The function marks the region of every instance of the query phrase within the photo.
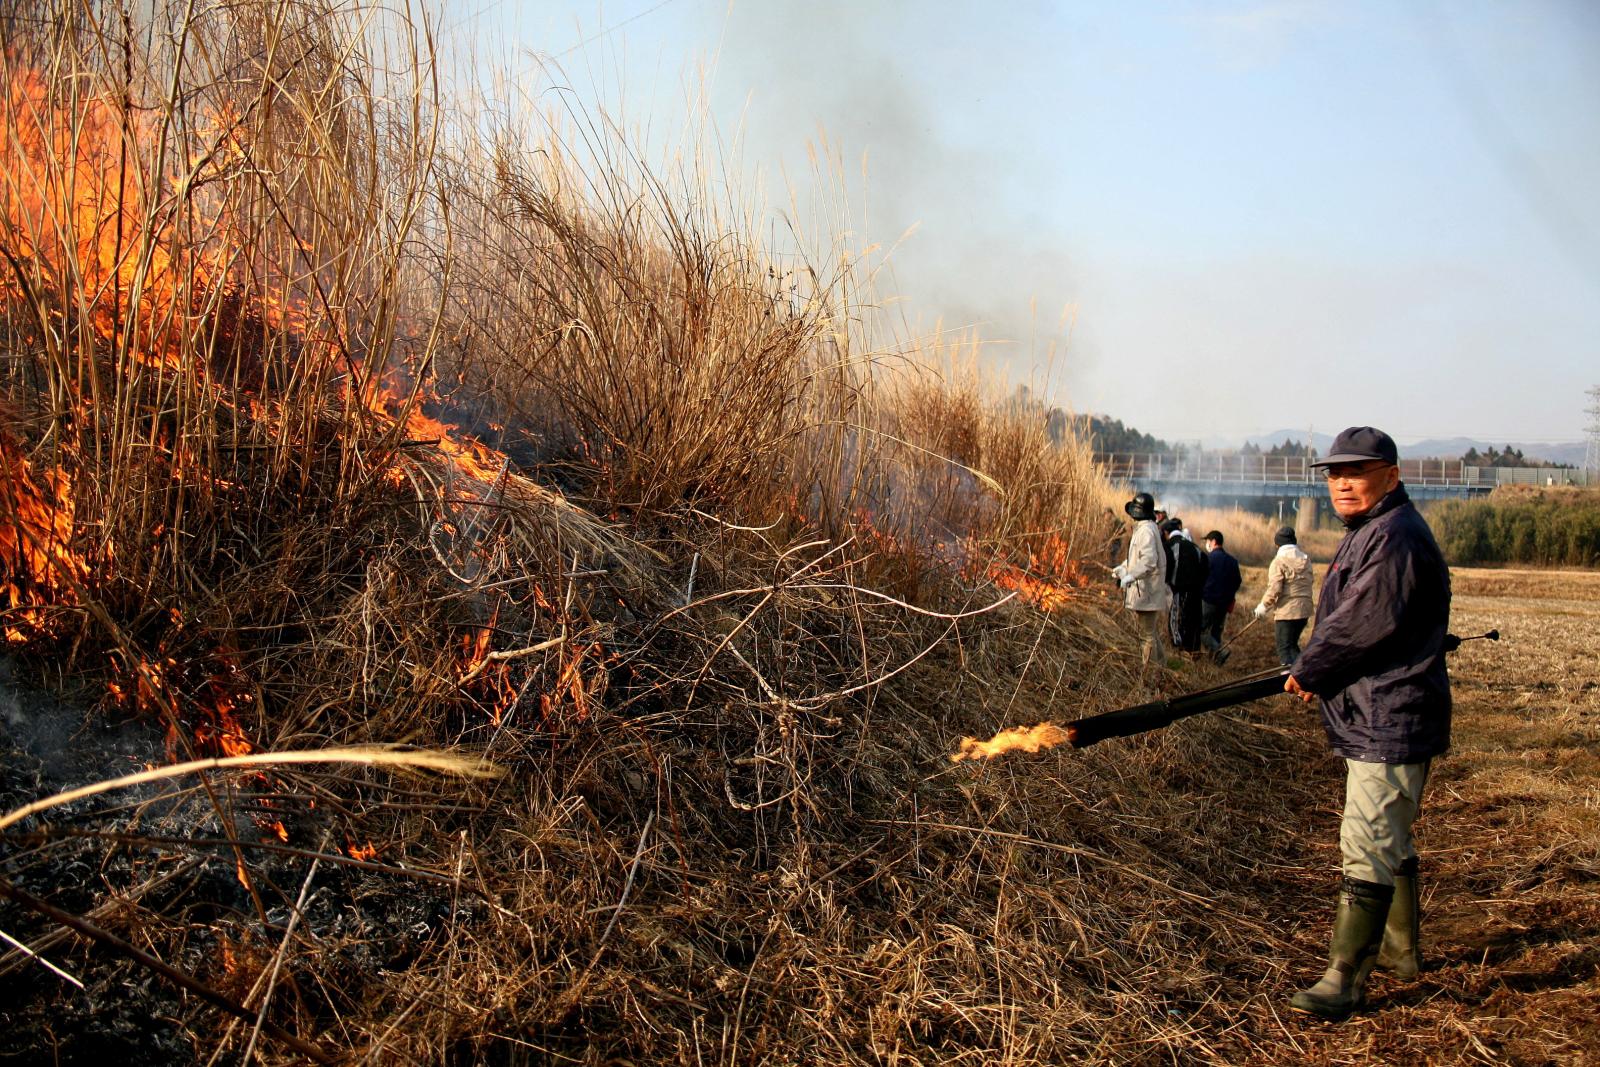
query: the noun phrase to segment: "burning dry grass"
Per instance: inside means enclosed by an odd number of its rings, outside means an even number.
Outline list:
[[[397,36],[372,36],[361,8],[267,3],[141,14],[42,2],[10,13],[4,54],[3,329],[5,623],[9,642],[97,703],[89,724],[158,721],[169,757],[270,760],[281,749],[398,740],[468,748],[513,769],[497,783],[399,788],[368,774],[283,767],[100,809],[83,798],[19,829],[4,874],[19,900],[88,913],[87,986],[104,992],[143,967],[247,1023],[200,1040],[208,1007],[154,992],[139,1014],[186,1020],[145,1037],[154,1058],[339,1050],[438,1061],[580,1047],[657,1060],[719,1043],[729,1058],[933,1038],[882,1013],[857,966],[866,938],[913,902],[874,885],[869,841],[908,817],[906,786],[949,740],[928,682],[1066,674],[1057,635],[1087,652],[1110,637],[1077,562],[1098,537],[1088,459],[976,388],[865,348],[847,276],[779,287],[761,251],[620,151],[588,175],[559,140],[442,152],[423,28],[381,23]],[[100,848],[110,891],[141,900],[137,920],[59,875]],[[5,783],[18,803],[71,782],[30,747]],[[72,1003],[33,985],[16,1024],[42,1041]],[[127,1031],[103,1017],[66,1039],[69,1058]],[[958,946],[953,926],[914,935],[936,956]],[[995,1047],[988,1022],[938,1046]],[[903,872],[917,897],[944,859]],[[993,692],[951,715],[976,727]]]
[[[890,361],[869,344],[849,276],[773,270],[742,228],[640,168],[628,151],[578,153],[563,139],[445,137],[421,27],[375,39],[363,7],[261,2],[184,12],[156,4],[149,27],[102,6],[37,3],[5,14],[4,320],[0,320],[5,626],[18,655],[91,707],[71,746],[41,730],[65,711],[7,714],[6,808],[161,755],[162,742],[110,745],[153,718],[169,758],[397,741],[464,750],[508,769],[494,781],[397,783],[368,770],[287,766],[141,791],[112,807],[84,799],[8,829],[0,879],[81,923],[8,907],[1,926],[84,981],[82,996],[17,951],[0,960],[12,1047],[155,1062],[326,1054],[378,1062],[994,1062],[1269,1060],[1304,1037],[1213,989],[1268,989],[1316,952],[1286,939],[1262,877],[1298,849],[1308,789],[1294,776],[1316,741],[1262,716],[1192,721],[1140,742],[950,766],[959,736],[1103,709],[1213,678],[1205,665],[1138,677],[1124,621],[1091,581],[1112,532],[1085,452],[1050,445],[1043,419],[994,402],[940,352]]]

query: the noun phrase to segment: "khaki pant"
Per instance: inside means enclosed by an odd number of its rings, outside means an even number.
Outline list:
[[[1394,871],[1406,860],[1417,856],[1411,828],[1418,813],[1430,765],[1428,761],[1412,764],[1372,763],[1346,759],[1347,771],[1346,796],[1340,834],[1343,873],[1350,878],[1387,885],[1394,885]]]
[[[1143,648],[1143,660],[1148,664],[1165,665],[1166,656],[1161,634],[1164,627],[1161,611],[1135,611],[1140,628],[1145,631],[1146,636]]]

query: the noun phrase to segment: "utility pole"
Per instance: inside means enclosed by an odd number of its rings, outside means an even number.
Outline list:
[[[1592,418],[1587,429],[1588,438],[1584,467],[1587,475],[1593,479],[1600,471],[1600,385],[1595,385],[1587,391],[1591,403],[1585,411]]]

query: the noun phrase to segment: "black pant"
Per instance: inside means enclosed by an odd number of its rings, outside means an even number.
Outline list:
[[[1203,600],[1201,610],[1201,642],[1208,650],[1215,651],[1221,647],[1221,640],[1228,613],[1228,605]]]
[[[1277,620],[1275,624],[1275,639],[1276,651],[1280,665],[1287,666],[1293,663],[1300,653],[1299,639],[1309,620],[1303,619]]]
[[[1170,634],[1174,648],[1181,651],[1198,652],[1201,647],[1202,613],[1200,593],[1196,592],[1174,592],[1169,612]]]

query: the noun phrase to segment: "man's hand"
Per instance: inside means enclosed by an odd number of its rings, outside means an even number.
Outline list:
[[[1132,575],[1125,574],[1120,577],[1120,584],[1121,588],[1126,589],[1130,587],[1138,580]]]
[[[1268,609],[1263,604],[1258,604],[1253,611],[1254,619],[1259,620],[1265,618]]]
[[[1300,698],[1303,702],[1310,703],[1317,699],[1315,694],[1303,688],[1294,676],[1290,675],[1285,679],[1284,691],[1289,694]]]

